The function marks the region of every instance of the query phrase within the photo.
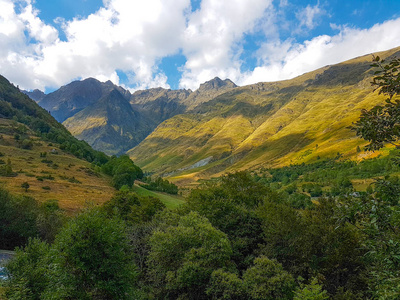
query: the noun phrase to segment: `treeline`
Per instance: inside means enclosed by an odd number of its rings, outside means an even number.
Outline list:
[[[178,186],[177,186],[171,182],[170,182],[166,179],[162,179],[161,177],[157,177],[154,181],[151,177],[146,177],[142,180],[147,184],[141,184],[139,185],[149,190],[163,192],[171,194],[178,194]]]
[[[322,159],[310,164],[291,165],[286,167],[271,169],[260,169],[254,176],[255,180],[273,188],[287,191],[289,194],[294,193],[308,193],[311,197],[330,196],[337,196],[341,194],[348,194],[354,192],[354,189],[351,180],[358,179],[372,179],[391,175],[400,172],[400,150],[396,149],[392,149],[387,156],[370,159],[357,162],[348,160],[326,159]]]
[[[302,176],[302,180],[328,184],[333,181],[338,177],[348,177],[360,179],[370,178],[376,176],[386,175],[400,171],[400,149],[392,149],[387,156],[363,160],[359,162],[348,160],[338,160],[333,158],[329,159],[322,159],[310,164],[291,165],[291,166],[274,169],[263,169],[264,172],[268,172],[272,175],[271,182],[281,182],[285,184],[292,182]]]
[[[287,192],[275,190],[257,181],[248,173],[240,172],[222,177],[219,181],[206,184],[191,192],[186,204],[175,210],[168,210],[158,199],[140,197],[130,192],[120,192],[102,207],[88,210],[69,221],[59,232],[52,243],[36,239],[30,240],[27,246],[18,250],[15,258],[7,267],[10,275],[4,286],[5,294],[12,299],[329,299],[396,299],[400,292],[400,204],[400,181],[395,177],[382,178],[376,181],[372,190],[359,197],[346,196],[322,197],[299,208],[293,204]]]

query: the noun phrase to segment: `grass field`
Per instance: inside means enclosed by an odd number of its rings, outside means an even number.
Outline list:
[[[135,184],[134,187],[134,191],[140,196],[150,196],[158,198],[165,204],[167,208],[175,208],[179,206],[185,202],[185,200],[181,197],[176,195],[172,195],[148,190]]]
[[[0,167],[4,167],[10,161],[15,177],[0,176],[0,183],[13,194],[19,195],[30,196],[41,202],[48,200],[54,199],[58,200],[60,207],[70,213],[74,213],[89,204],[97,205],[103,203],[111,198],[114,194],[115,190],[110,184],[110,178],[94,170],[89,162],[77,158],[59,149],[58,145],[49,143],[41,140],[28,131],[27,136],[33,143],[32,149],[23,149],[18,147],[18,143],[12,135],[12,129],[13,125],[11,120],[2,119],[0,123],[1,136],[0,139]],[[29,187],[27,191],[20,186],[25,182],[29,183]]]

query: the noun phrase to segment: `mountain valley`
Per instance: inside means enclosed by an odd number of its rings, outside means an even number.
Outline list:
[[[155,88],[132,93],[109,82],[102,83],[92,78],[73,82],[48,95],[42,95],[39,90],[29,93],[76,137],[85,140],[93,147],[110,155],[128,154],[144,171],[168,177],[182,185],[193,183],[200,179],[221,175],[228,171],[298,164],[336,156],[358,160],[377,155],[369,152],[358,153],[356,149],[366,144],[348,128],[359,117],[361,109],[367,109],[383,101],[381,96],[374,92],[370,84],[374,71],[371,65],[371,54],[334,65],[325,67],[290,80],[256,84],[239,87],[228,79],[222,80],[217,77],[201,85],[196,91]],[[399,48],[379,53],[383,58],[399,54]]]

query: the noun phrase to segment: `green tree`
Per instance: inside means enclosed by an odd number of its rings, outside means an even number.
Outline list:
[[[250,299],[270,300],[277,299],[293,299],[293,292],[295,288],[295,283],[293,277],[287,272],[283,270],[282,265],[277,262],[278,261],[271,260],[264,256],[262,256],[255,259],[254,265],[245,271],[243,275],[243,281]]]
[[[140,179],[143,177],[143,173],[141,169],[133,163],[133,162],[127,155],[123,155],[118,158],[114,156],[105,164],[102,167],[103,172],[108,175],[113,176],[112,183],[115,188],[119,190],[122,186],[126,185],[129,187],[131,187],[136,179]]]
[[[262,251],[266,256],[277,260],[294,276],[300,276],[304,278],[313,277],[320,273],[325,277],[324,286],[331,295],[335,295],[341,288],[353,290],[356,292],[365,290],[366,286],[365,277],[365,267],[363,259],[366,251],[362,244],[363,236],[357,228],[348,224],[337,222],[340,217],[335,199],[320,198],[319,203],[300,212],[286,205],[266,202],[259,210],[259,214],[263,221],[264,235],[265,242]],[[337,266],[346,266],[342,268]]]
[[[124,220],[129,224],[137,224],[150,221],[156,213],[164,209],[165,205],[158,198],[152,197],[141,197],[134,193],[129,191],[123,191],[119,190],[113,198],[104,204],[103,208],[109,216],[115,215],[120,217]]]
[[[9,278],[5,283],[5,293],[8,299],[25,299],[29,300],[38,299],[42,299],[42,295],[48,283],[48,271],[49,264],[48,259],[49,245],[46,243],[38,239],[30,239],[26,247],[24,248],[17,248],[15,252],[15,257],[8,263],[6,267],[11,276]]]
[[[195,212],[191,212],[183,217],[173,213],[165,213],[165,219],[168,225],[165,228],[161,227],[153,233],[150,239],[150,251],[148,261],[150,278],[154,290],[158,297],[167,297],[175,299],[179,297],[182,299],[204,299],[206,296],[206,289],[213,271],[230,266],[230,258],[232,251],[229,240],[225,234],[213,227],[207,219]]]
[[[213,300],[214,299],[224,299],[235,300],[246,299],[248,298],[243,281],[239,278],[237,274],[226,271],[222,269],[218,269],[212,273],[210,283],[207,289],[207,294],[211,296]]]
[[[358,229],[361,235],[363,234],[365,254],[363,256],[368,273],[369,285],[369,290],[374,299],[397,299],[400,292],[400,263],[399,259],[400,255],[400,209],[399,200],[400,190],[399,179],[396,177],[386,177],[382,179],[375,180],[375,193],[369,195],[365,198],[360,198],[350,199],[346,202],[342,201],[340,209],[342,216],[338,216],[339,220],[348,222]]]
[[[24,191],[27,192],[30,186],[28,182],[23,182],[21,185],[22,188],[26,190]]]
[[[253,252],[258,248],[258,244],[262,242],[262,227],[261,222],[255,212],[256,208],[267,198],[275,198],[278,196],[264,185],[253,180],[249,173],[245,172],[238,172],[233,174],[229,174],[221,178],[220,183],[206,185],[198,189],[192,191],[187,200],[189,208],[204,216],[217,228],[228,235],[231,242],[234,253],[232,258],[238,266],[240,270],[246,269],[254,258]]]
[[[39,210],[38,205],[36,200],[27,196],[13,196],[6,190],[0,187],[0,244],[2,249],[7,249],[11,250],[16,247],[25,245],[30,237],[34,237],[38,236],[37,218]]]
[[[322,285],[318,284],[318,282],[316,278],[314,278],[309,285],[304,285],[300,288],[296,290],[295,295],[293,299],[296,300],[325,300],[329,298],[329,297],[326,290],[323,290]]]
[[[62,227],[66,220],[66,216],[64,214],[62,210],[59,206],[57,200],[48,200],[41,204],[39,208],[39,212],[37,218],[37,225],[41,238],[50,243],[54,241],[56,235]]]
[[[371,83],[379,93],[387,96],[384,106],[378,105],[369,110],[362,110],[361,117],[353,126],[353,130],[355,130],[357,135],[370,142],[365,148],[369,150],[376,150],[381,148],[387,143],[395,144],[398,140],[400,136],[400,101],[397,97],[400,93],[400,58],[392,58],[387,63],[378,56],[374,57],[372,66],[378,68]]]
[[[121,220],[107,218],[99,209],[93,209],[78,216],[70,221],[57,236],[51,249],[50,254],[52,262],[49,275],[51,279],[44,294],[44,299],[130,299],[134,290],[137,274],[124,224]]]

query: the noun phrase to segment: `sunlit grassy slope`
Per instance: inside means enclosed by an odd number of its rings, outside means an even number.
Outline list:
[[[178,196],[171,195],[164,193],[157,192],[148,190],[140,186],[135,184],[133,188],[136,193],[140,196],[150,196],[158,198],[165,204],[167,208],[175,208],[179,206],[185,202],[182,197]]]
[[[199,179],[222,174],[228,171],[244,169],[254,169],[264,166],[280,166],[313,161],[320,157],[334,157],[339,153],[345,158],[355,159],[369,156],[364,153],[357,153],[356,147],[366,144],[347,127],[358,119],[362,108],[370,108],[384,101],[384,97],[374,93],[370,83],[374,70],[370,67],[372,56],[368,55],[336,65],[325,67],[290,80],[270,83],[261,83],[234,89],[198,106],[184,115],[178,115],[162,123],[139,145],[128,152],[131,158],[144,170],[168,176],[174,181],[183,185],[194,182]],[[400,53],[400,48],[380,53],[381,58]]]
[[[40,202],[52,199],[58,200],[60,207],[72,213],[82,208],[86,205],[95,205],[100,204],[110,199],[115,191],[110,185],[110,178],[93,170],[88,162],[77,158],[60,150],[57,144],[52,144],[39,139],[24,125],[12,120],[4,119],[0,119],[0,166],[4,166],[10,160],[13,171],[16,173],[16,177],[10,177],[0,176],[0,184],[4,185],[6,189],[15,194],[31,196]],[[32,139],[33,143],[33,147],[29,150],[20,148],[18,141],[15,140],[15,128],[23,126],[27,129],[24,138]],[[30,187],[27,192],[20,186],[27,181]]]

